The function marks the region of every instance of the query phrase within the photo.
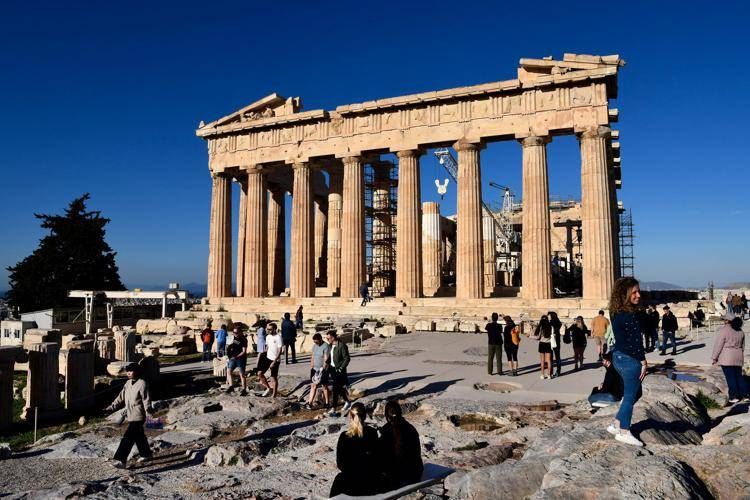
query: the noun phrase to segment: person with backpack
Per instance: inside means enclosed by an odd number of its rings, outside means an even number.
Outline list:
[[[512,372],[512,376],[517,376],[518,362],[518,350],[520,342],[520,329],[514,322],[511,317],[506,315],[503,319],[505,324],[503,330],[503,345],[510,368]]]
[[[217,357],[223,357],[225,356],[227,336],[227,329],[226,325],[222,324],[219,330],[218,329],[215,336],[217,344]]]
[[[247,394],[246,387],[247,383],[246,376],[246,368],[248,341],[244,332],[237,327],[234,331],[234,337],[233,341],[227,348],[227,392],[232,392],[234,383],[233,380],[233,371],[238,368],[241,385],[241,390],[240,395],[243,396]]]
[[[503,333],[502,326],[498,322],[499,315],[494,312],[491,315],[491,322],[486,325],[485,329],[488,336],[488,363],[487,367],[488,375],[492,375],[493,369],[493,359],[496,359],[498,372],[498,375],[503,375],[502,359],[503,337]]]
[[[212,354],[211,353],[214,340],[214,333],[209,324],[201,331],[202,351],[202,362],[210,362],[212,358]]]

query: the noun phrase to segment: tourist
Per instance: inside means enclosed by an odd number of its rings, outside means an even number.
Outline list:
[[[743,292],[740,298],[741,317],[744,318],[747,313],[748,309],[748,305],[747,298],[744,292]]]
[[[148,384],[140,376],[140,365],[131,362],[126,368],[127,381],[117,397],[104,411],[113,411],[124,405],[126,411],[127,428],[115,453],[112,462],[113,466],[117,468],[124,468],[133,446],[137,447],[139,455],[138,463],[141,463],[150,459],[152,455],[144,430],[144,425],[147,417],[151,412],[151,404]]]
[[[741,328],[743,323],[742,318],[726,313],[722,318],[725,322],[724,326],[720,329],[715,341],[712,356],[712,365],[720,365],[727,381],[729,404],[737,403],[740,399],[749,397],[742,370],[744,359],[744,346],[745,336]]]
[[[400,405],[396,400],[387,401],[384,412],[386,423],[380,430],[380,451],[382,462],[385,466],[385,476],[388,481],[387,489],[394,490],[421,481],[424,467],[421,455],[421,446],[418,432],[411,424],[404,419]]]
[[[341,472],[335,477],[330,493],[330,497],[342,494],[357,496],[373,495],[385,490],[384,477],[382,472],[383,462],[379,453],[379,444],[377,432],[371,427],[365,424],[366,416],[365,406],[361,403],[354,403],[349,414],[349,425],[347,430],[340,435],[337,445],[336,454],[337,467]]]
[[[289,351],[291,348],[292,359],[292,363],[296,363],[296,353],[295,348],[297,329],[296,324],[290,320],[290,313],[285,313],[281,326],[281,339],[283,343],[283,349],[285,356],[285,364],[289,364]]]
[[[359,291],[362,298],[361,306],[365,306],[368,302],[372,300],[372,298],[369,293],[368,283],[367,282],[363,282],[360,286]]]
[[[705,317],[706,319],[705,312],[704,312],[700,303],[698,303],[694,315],[696,323],[696,327],[704,327]]]
[[[298,330],[302,330],[303,328],[303,307],[304,306],[300,305],[295,314],[295,325]]]
[[[227,336],[228,334],[226,325],[222,324],[219,330],[217,330],[215,336],[217,344],[217,357],[223,357],[225,356]]]
[[[678,328],[677,320],[667,304],[663,308],[664,313],[661,318],[662,330],[662,341],[660,355],[666,355],[667,341],[671,339],[672,347],[672,355],[677,355],[675,333]]]
[[[660,350],[659,333],[660,316],[654,304],[650,304],[647,309],[646,314],[646,321],[647,337],[650,337],[650,342],[646,344],[648,353],[658,349]]]
[[[640,300],[639,282],[634,277],[622,277],[615,282],[609,305],[609,310],[612,321],[612,328],[615,339],[612,357],[613,363],[623,382],[623,397],[615,420],[608,426],[607,431],[614,435],[618,441],[635,446],[643,446],[642,442],[633,436],[630,431],[633,408],[641,389],[641,383],[647,372],[648,367],[642,342],[642,325],[639,320],[638,311]]]
[[[520,334],[518,326],[515,324],[510,316],[504,316],[503,345],[513,376],[517,376],[518,364],[518,350],[520,342]]]
[[[551,363],[552,343],[554,339],[552,333],[552,329],[547,315],[542,315],[540,321],[535,330],[534,338],[539,341],[538,347],[538,351],[540,355],[541,379],[552,379],[552,373]]]
[[[315,403],[317,394],[318,387],[322,388],[326,408],[330,406],[330,401],[328,384],[330,360],[330,345],[324,342],[320,333],[313,334],[313,341],[312,352],[310,360],[311,372],[311,381],[310,394],[307,405],[307,409],[312,409]]]
[[[350,357],[347,345],[339,340],[336,330],[332,330],[327,333],[327,341],[331,347],[330,362],[330,377],[332,385],[332,406],[327,414],[334,416],[339,397],[345,402],[343,407],[342,412],[347,412],[352,406],[348,396],[347,389],[348,383],[347,368],[350,362]]]
[[[493,312],[491,316],[491,322],[487,324],[485,328],[488,338],[488,362],[487,369],[488,375],[492,375],[493,369],[493,358],[497,361],[498,374],[503,376],[502,360],[503,338],[502,331],[502,327],[498,322],[499,315]]]
[[[561,359],[561,329],[563,325],[556,312],[552,311],[548,312],[548,314],[553,333],[554,341],[552,349],[552,354],[553,362],[555,365],[555,370],[554,377],[559,377],[561,373],[562,362]]]
[[[601,362],[604,353],[606,353],[607,347],[605,340],[605,335],[610,323],[608,319],[606,318],[603,310],[599,310],[597,316],[593,319],[592,324],[591,335],[595,343],[599,362]]]
[[[212,358],[211,352],[214,340],[214,333],[209,324],[201,331],[202,351],[202,362],[210,362]],[[226,326],[222,325],[224,328]]]
[[[740,316],[742,315],[742,300],[740,295],[736,294],[732,297],[732,309],[735,315]]]
[[[598,386],[593,388],[592,392],[588,399],[592,407],[597,408],[606,407],[611,405],[616,402],[621,400],[623,396],[623,384],[622,379],[615,369],[612,363],[612,353],[608,352],[603,355],[602,364],[606,370],[603,382]]]
[[[227,348],[226,354],[228,358],[227,365],[227,392],[232,392],[234,383],[233,378],[233,372],[236,368],[239,372],[241,390],[240,395],[243,396],[247,394],[246,388],[247,384],[246,375],[246,369],[248,341],[244,332],[241,328],[237,327],[233,330],[233,342]]]
[[[258,354],[259,359],[262,354],[265,354],[266,346],[266,328],[269,320],[263,319],[259,319],[255,324],[256,330],[254,342],[256,351]]]
[[[733,292],[729,291],[726,297],[724,302],[726,310],[726,312],[730,312],[733,313]]]
[[[282,341],[277,332],[277,327],[275,323],[269,323],[266,327],[266,336],[265,340],[266,348],[264,359],[259,359],[257,371],[260,383],[267,389],[260,396],[265,397],[270,395],[275,399],[278,391],[278,377],[280,362],[282,351]],[[270,367],[270,376],[272,384],[271,385],[264,374]]]
[[[571,340],[574,353],[574,363],[575,361],[574,371],[578,371],[583,368],[583,362],[585,349],[587,345],[587,336],[591,334],[585,324],[582,316],[578,316],[573,324],[568,327],[567,331]]]

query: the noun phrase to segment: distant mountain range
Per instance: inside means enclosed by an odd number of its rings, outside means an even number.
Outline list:
[[[640,289],[647,291],[651,291],[682,290],[686,288],[684,287],[666,282],[658,281],[640,281]]]

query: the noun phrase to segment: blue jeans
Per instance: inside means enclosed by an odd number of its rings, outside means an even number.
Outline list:
[[[627,431],[630,427],[634,405],[641,387],[640,375],[641,371],[641,362],[630,356],[619,351],[614,351],[612,359],[613,363],[616,370],[620,375],[623,381],[624,389],[624,393],[616,419],[619,421],[620,428]]]
[[[222,358],[225,354],[226,346],[226,341],[217,341],[217,356]]]
[[[675,331],[669,331],[663,330],[662,335],[662,340],[661,351],[664,352],[667,348],[667,344],[668,340],[671,340],[672,346],[672,353],[675,354],[676,352],[676,348]]]
[[[747,389],[742,372],[742,367],[738,366],[726,366],[722,365],[721,367],[727,382],[728,388],[728,395],[729,399],[741,398],[748,395]]]
[[[203,346],[203,351],[202,360],[205,361],[210,361],[212,358],[212,354],[211,354],[213,342],[208,344],[204,343]]]

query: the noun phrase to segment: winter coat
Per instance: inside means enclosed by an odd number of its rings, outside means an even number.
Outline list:
[[[712,355],[712,362],[722,366],[743,366],[744,358],[744,343],[745,337],[743,331],[734,330],[728,323],[721,328],[716,338]]]
[[[149,391],[147,383],[142,379],[136,380],[128,380],[119,394],[109,407],[111,409],[117,409],[123,405],[126,407],[127,422],[141,422],[146,420],[146,415],[151,409],[151,403]]]
[[[675,316],[670,312],[662,316],[662,330],[670,332],[676,332],[678,328],[677,320]]]

